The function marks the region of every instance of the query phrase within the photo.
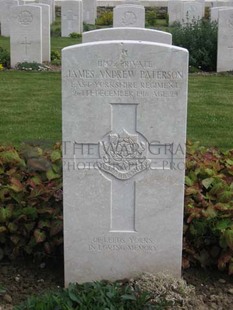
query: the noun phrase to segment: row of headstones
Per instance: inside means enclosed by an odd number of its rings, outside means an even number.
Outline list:
[[[19,62],[27,61],[30,62],[35,61],[40,63],[44,61],[50,62],[50,26],[52,6],[41,3],[34,3],[26,6],[24,5],[16,6],[18,0],[11,0],[8,4],[11,9],[11,16],[10,23],[12,31],[11,40],[11,64],[13,68]],[[144,40],[146,35],[150,34],[155,42],[159,36],[163,43],[171,44],[171,35],[166,33],[152,30],[146,31],[142,29],[145,27],[145,9],[143,6],[134,4],[117,5],[114,9],[114,16],[113,23],[114,27],[128,27],[129,29],[120,29],[117,31],[106,29],[84,33],[83,36],[83,42],[115,38],[116,39],[126,39],[130,37],[137,39]],[[233,70],[232,63],[232,57],[233,47],[231,42],[233,29],[232,24],[232,13],[229,8],[225,10],[222,8],[211,8],[211,19],[216,19],[216,12],[221,12],[219,22],[218,47],[218,53],[217,72]],[[75,12],[82,12],[82,1],[64,1],[62,17],[67,23],[63,23],[67,35],[69,32],[76,32],[74,26],[78,22],[80,28],[80,20],[74,18]],[[130,30],[134,27],[141,28],[136,31]],[[117,37],[112,37],[114,32]],[[45,2],[49,0],[41,0]],[[2,1],[2,4],[6,2]]]
[[[168,4],[169,24],[176,22],[183,24],[197,20],[201,19],[204,15],[205,11],[205,1],[201,0],[196,2],[194,1],[169,1]],[[80,0],[76,1],[61,1],[62,21],[62,36],[69,36],[70,33],[74,32],[81,33],[83,30],[83,21],[87,23],[87,18],[84,18],[85,14],[83,8],[85,1]],[[120,5],[115,7],[113,11],[114,13],[113,27],[145,27],[145,11],[143,6],[135,4],[131,5],[127,3],[124,8]],[[89,19],[89,23],[95,24],[96,12],[96,1],[92,1],[93,8],[91,17],[93,18]],[[124,10],[124,15],[122,14],[121,10]]]
[[[42,4],[47,5],[49,6],[50,22],[51,23],[56,20],[55,19],[55,0],[37,0],[30,2],[29,2],[22,0],[0,0],[0,15],[1,31],[1,35],[4,36],[10,36],[11,16],[10,11],[13,6],[24,5],[28,5]]]
[[[83,21],[86,22],[86,19],[83,18],[84,14],[83,6],[86,1],[78,0],[72,1],[63,1],[61,4],[62,28],[62,36],[69,36],[69,34],[73,32],[82,33],[83,29]],[[113,27],[145,27],[145,10],[144,6],[135,4],[124,4],[115,7],[113,11]],[[95,23],[96,13],[96,0],[94,9],[95,14],[92,14],[92,19],[88,21],[93,24]]]
[[[97,17],[97,1],[95,0],[77,0],[69,1],[66,0],[61,2],[61,33],[62,37],[68,37],[72,32],[79,33],[79,34],[83,32],[83,21],[87,24],[95,24],[95,21]]]

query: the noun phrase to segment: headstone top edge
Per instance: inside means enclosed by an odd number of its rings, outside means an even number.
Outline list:
[[[187,49],[169,44],[162,43],[156,42],[147,41],[137,40],[108,40],[106,41],[96,41],[79,44],[74,45],[66,47],[62,49],[62,53],[74,50],[75,49],[79,49],[90,46],[110,45],[115,44],[123,44],[134,45],[155,46],[163,48],[166,47],[170,49],[171,50],[182,51],[188,54],[189,53]]]
[[[137,8],[144,8],[144,6],[140,4],[119,4],[121,5],[116,5],[115,8],[123,8],[127,7],[132,8],[130,7]]]
[[[172,37],[172,34],[161,30],[153,29],[149,29],[138,27],[113,27],[115,28],[110,28],[98,29],[85,32],[82,34],[91,33],[95,33],[99,32],[104,31],[108,32],[118,30],[128,30],[137,31],[139,30],[144,32],[157,33],[161,33],[165,34],[170,37]]]
[[[23,5],[13,6],[12,9],[29,9],[33,8],[33,10],[37,10],[39,8],[41,10],[40,4],[39,3],[35,3],[35,5],[33,4],[34,5],[29,4],[27,5]]]

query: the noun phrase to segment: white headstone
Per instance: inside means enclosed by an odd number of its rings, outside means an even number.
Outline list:
[[[0,5],[1,23],[1,35],[4,36],[10,36],[10,9],[14,6],[20,5],[18,4],[20,3],[16,0],[4,0],[6,1],[2,1]]]
[[[61,11],[61,15],[62,37],[69,37],[69,34],[74,32],[78,33],[82,33],[83,29],[83,4],[82,0],[78,1],[77,0],[75,1],[64,1],[62,2]]]
[[[95,24],[95,21],[97,17],[97,0],[84,0],[83,3],[83,21],[87,24]]]
[[[168,3],[168,11],[169,21],[169,25],[171,25],[175,22],[178,22],[182,23],[183,11],[183,2],[181,1],[169,0]]]
[[[188,64],[188,53],[185,49],[158,43],[120,40],[96,42],[77,45],[63,49],[62,65],[63,129],[63,158],[64,220],[65,279],[66,286],[70,282],[83,282],[104,279],[112,280],[131,277],[147,271],[153,273],[164,271],[180,277],[181,269],[183,208],[184,192],[184,150],[176,152],[184,148],[186,136],[186,119]]]
[[[217,64],[217,72],[232,71],[233,69],[233,8],[229,8],[225,9],[220,9],[219,11],[218,32],[218,43]]]
[[[51,22],[55,21],[55,1],[53,0],[36,0],[37,4],[38,3],[46,4],[50,6],[50,22],[53,23]]]
[[[215,7],[226,7],[233,6],[233,1],[229,1],[229,0],[227,1],[216,1],[212,2],[212,6]]]
[[[172,44],[172,35],[169,33],[157,30],[148,29],[132,27],[133,28],[121,27],[123,28],[118,27],[120,28],[108,28],[84,32],[82,36],[83,43],[91,42],[95,41],[118,40],[135,40],[155,42],[168,44]]]
[[[210,19],[213,23],[213,21],[218,21],[218,19],[219,7],[214,7],[210,8]]]
[[[172,0],[168,1],[168,9],[169,21],[169,25],[171,25],[175,22],[180,22],[178,23],[183,24],[192,23],[193,21],[197,21],[204,17],[205,9],[205,3],[202,1],[175,1]]]
[[[11,66],[13,67],[19,62],[25,62],[23,61],[31,62],[35,62],[42,63],[42,10],[40,6],[22,5],[24,6],[13,7],[11,10],[10,48],[11,52]]]
[[[145,26],[145,9],[142,5],[132,4],[122,4],[124,5],[119,5],[114,8],[113,13],[113,27],[135,27],[144,28]]]
[[[185,23],[192,23],[193,21],[197,21],[204,17],[204,11],[205,7],[204,2],[191,1],[189,2],[184,2],[183,5],[183,15],[182,22]]]
[[[50,6],[46,4],[40,3],[32,3],[29,5],[33,5],[40,6],[42,9],[42,61],[49,62],[51,61],[51,41],[50,36],[51,38],[50,31],[50,23],[51,25],[50,18]]]
[[[218,22],[218,17],[220,8],[221,9],[226,9],[226,6],[223,6],[219,7],[214,7],[210,9],[210,19],[211,21],[215,21]],[[229,6],[229,8],[233,8],[233,6]]]

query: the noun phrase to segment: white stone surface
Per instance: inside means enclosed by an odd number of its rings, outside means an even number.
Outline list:
[[[225,9],[220,9],[219,11],[218,32],[218,43],[217,64],[217,72],[233,71],[233,8],[227,8]]]
[[[179,22],[182,23],[183,13],[183,5],[182,1],[179,1],[171,0],[169,1],[168,2],[168,9],[169,21],[169,25],[171,25],[175,22]]]
[[[64,227],[65,273],[65,284],[72,282],[83,282],[104,279],[112,280],[132,277],[146,271],[154,273],[164,271],[180,277],[181,268],[184,180],[184,151],[176,151],[179,146],[183,149],[185,144],[188,67],[188,53],[185,49],[158,43],[120,40],[89,43],[77,45],[62,49],[62,78],[63,124],[63,151]]]
[[[113,9],[113,27],[133,27],[144,28],[145,26],[145,9],[142,5],[132,4],[125,4],[117,6]]]
[[[200,20],[204,15],[204,9],[205,7],[203,2],[193,1],[189,1],[191,2],[184,2],[183,5],[183,14],[182,23],[191,23],[194,21]]]
[[[95,24],[95,21],[97,17],[97,1],[95,0],[84,0],[83,3],[83,21],[87,24]]]
[[[50,18],[50,6],[46,4],[40,3],[32,3],[29,5],[33,5],[40,6],[42,9],[42,61],[49,62],[51,61],[51,46],[50,23],[51,25]]]
[[[191,23],[200,19],[204,16],[205,10],[205,3],[202,1],[180,1],[172,0],[168,2],[169,25],[171,25],[175,22],[178,22],[182,24]]]
[[[82,37],[83,43],[93,42],[94,41],[117,40],[135,40],[155,42],[167,44],[172,44],[172,35],[169,33],[161,31],[149,29],[138,28],[134,27],[130,28],[126,27],[121,27],[117,28],[109,28],[96,30],[85,32],[83,33]]]
[[[53,23],[51,22],[55,21],[55,4],[54,0],[36,0],[37,4],[38,3],[46,4],[50,6],[50,22]]]
[[[210,19],[213,23],[213,21],[218,21],[218,17],[219,7],[212,7],[214,8],[210,8]]]
[[[233,1],[213,1],[212,6],[215,7],[226,7],[233,6]]]
[[[218,18],[219,10],[222,9],[226,9],[226,6],[222,6],[220,7],[216,7],[210,8],[210,19],[211,21],[215,21],[218,22]],[[233,8],[233,6],[229,6],[229,8]]]
[[[24,5],[11,8],[11,20],[10,39],[11,61],[11,66],[13,67],[19,62],[25,62],[23,61],[31,62],[35,62],[42,63],[42,10],[39,6]]]
[[[19,2],[16,0],[6,0],[1,2],[0,1],[0,6],[1,24],[1,35],[4,36],[9,37],[10,35],[10,11],[11,7],[19,5]]]
[[[63,1],[61,9],[61,13],[62,19],[61,18],[62,33],[62,37],[69,37],[69,34],[74,32],[78,33],[82,33],[83,31],[83,3],[81,0],[79,1],[75,0],[77,1]]]

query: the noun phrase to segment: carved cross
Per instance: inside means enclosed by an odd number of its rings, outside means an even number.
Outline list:
[[[20,44],[24,45],[25,49],[25,54],[28,55],[28,46],[31,45],[31,44],[32,43],[27,41],[27,37],[25,37],[24,41],[20,43]]]
[[[72,31],[73,27],[73,23],[75,19],[76,21],[78,18],[78,16],[73,14],[73,11],[72,10],[68,10],[67,13],[67,15],[63,14],[65,15],[63,15],[65,20],[67,20],[68,24],[68,29]]]
[[[111,207],[110,232],[136,232],[135,221],[135,209],[136,183],[141,173],[146,171],[151,168],[151,160],[148,155],[148,143],[144,136],[137,131],[137,108],[138,104],[132,104],[111,104],[111,132],[105,135],[99,143],[93,144],[85,144],[75,143],[74,152],[74,159],[76,168],[92,169],[97,168],[105,178],[111,181]],[[159,148],[167,146],[159,143],[153,146]],[[163,169],[159,163],[155,169]],[[172,161],[171,156],[168,161]],[[150,153],[150,158],[153,157]],[[83,165],[79,166],[80,162]]]

